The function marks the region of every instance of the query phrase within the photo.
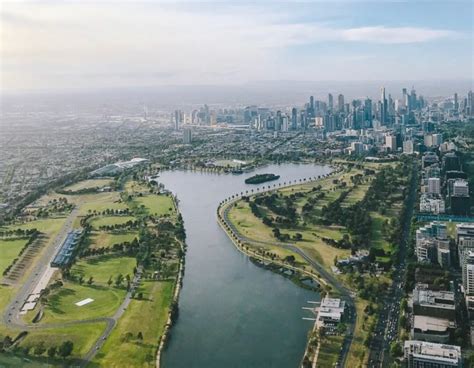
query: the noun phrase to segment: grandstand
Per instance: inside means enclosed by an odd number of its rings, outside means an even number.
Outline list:
[[[51,267],[61,267],[67,265],[72,261],[73,257],[74,251],[78,243],[80,235],[82,231],[80,230],[75,230],[70,232],[69,232],[61,246],[58,252],[51,263]]]

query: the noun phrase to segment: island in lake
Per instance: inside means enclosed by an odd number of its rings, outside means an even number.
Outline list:
[[[247,178],[245,181],[246,184],[258,184],[263,183],[269,181],[277,180],[281,177],[279,175],[271,174],[260,174]]]

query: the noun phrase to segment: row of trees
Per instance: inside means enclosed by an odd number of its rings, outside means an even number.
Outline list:
[[[24,355],[44,356],[45,353],[50,358],[60,357],[65,359],[71,355],[74,349],[74,345],[72,341],[66,340],[58,346],[52,345],[48,347],[45,345],[44,341],[40,341],[35,345],[31,346],[29,345],[19,348]],[[0,352],[4,352],[8,350],[12,349],[15,343],[18,338],[14,340],[7,334],[0,343]]]

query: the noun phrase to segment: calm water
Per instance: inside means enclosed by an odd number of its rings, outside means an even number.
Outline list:
[[[311,322],[301,319],[309,313],[300,309],[309,300],[317,300],[318,294],[300,288],[281,276],[257,267],[250,262],[247,257],[238,252],[216,221],[216,210],[219,202],[230,195],[256,187],[244,184],[244,179],[257,173],[275,173],[282,177],[270,184],[328,173],[331,168],[314,165],[304,165],[287,164],[269,166],[241,175],[222,175],[191,172],[171,171],[160,174],[160,180],[166,187],[177,195],[180,201],[180,210],[184,219],[188,245],[184,282],[179,301],[180,313],[178,321],[173,327],[170,340],[163,358],[164,368],[187,367],[219,368],[224,367],[297,367],[303,355],[308,331],[312,327]]]

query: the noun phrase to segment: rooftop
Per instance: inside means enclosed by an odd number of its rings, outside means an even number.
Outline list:
[[[461,359],[461,348],[458,346],[442,344],[426,342],[422,341],[414,340],[405,341],[405,351],[411,354],[416,357],[423,358],[436,358],[437,361],[443,361],[448,363],[455,364]]]

